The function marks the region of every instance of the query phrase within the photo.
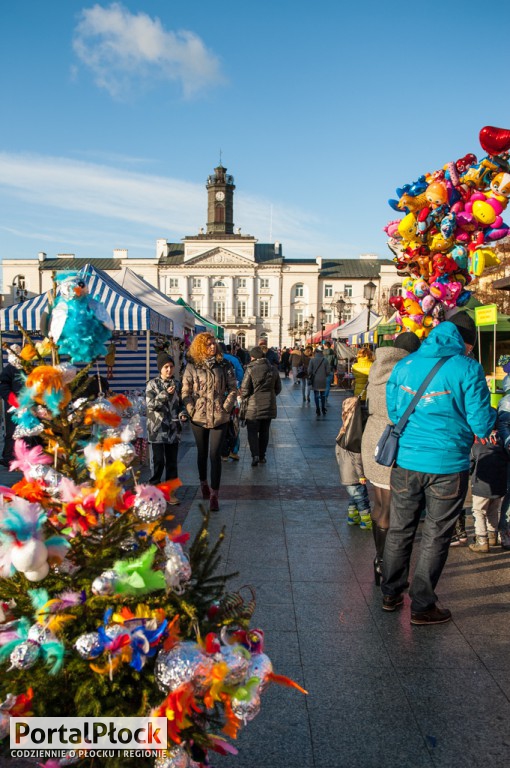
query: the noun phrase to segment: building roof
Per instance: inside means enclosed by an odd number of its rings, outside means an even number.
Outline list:
[[[342,260],[324,260],[319,275],[322,278],[364,279],[375,278],[379,277],[380,271],[382,265],[393,265],[394,261],[387,259],[376,259],[372,260],[358,259],[344,259]]]
[[[121,260],[116,258],[88,258],[65,257],[61,258],[47,258],[41,262],[38,269],[46,271],[60,271],[64,270],[77,271],[81,269],[87,265],[91,265],[97,269],[104,271],[120,270],[122,267]]]
[[[275,255],[275,248],[274,244],[267,244],[255,243],[255,263],[267,265],[273,264],[277,265],[283,263],[283,259],[281,255],[281,244],[280,247],[280,255]],[[168,243],[168,255],[160,257],[159,264],[165,266],[176,266],[184,264],[184,245],[181,243]],[[223,239],[227,241],[233,238],[222,238],[214,236],[208,239],[215,240]],[[200,237],[201,241],[206,237]],[[237,236],[237,240],[242,239]]]

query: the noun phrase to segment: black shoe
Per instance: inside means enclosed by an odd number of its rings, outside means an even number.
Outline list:
[[[383,595],[383,604],[382,606],[383,610],[393,612],[399,607],[403,605],[404,597],[402,593],[395,596]]]
[[[411,612],[411,616],[410,623],[414,625],[427,625],[445,623],[451,620],[452,615],[449,609],[441,609],[434,605],[433,607],[425,611]]]
[[[326,411],[325,407],[323,410],[322,408],[322,415],[325,416],[326,416],[327,411]]]
[[[258,456],[254,456],[252,459],[251,466],[254,467],[258,465],[259,463],[259,458]]]
[[[261,457],[260,459],[259,457],[259,463],[261,464],[265,464],[267,463],[267,459],[265,457]]]
[[[316,413],[317,417],[320,417],[321,413],[320,409],[316,409]]]

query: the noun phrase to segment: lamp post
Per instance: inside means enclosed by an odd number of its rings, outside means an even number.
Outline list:
[[[326,311],[322,306],[319,312],[319,315],[321,327],[321,348],[323,344],[323,338],[325,327]]]
[[[367,333],[369,332],[370,326],[370,316],[372,303],[376,292],[377,286],[371,281],[364,285],[364,298],[367,302],[368,309],[367,312]]]
[[[310,344],[312,344],[313,335],[315,318],[313,314],[311,314],[309,320],[310,341]]]
[[[338,317],[338,322],[339,326],[341,325],[343,312],[345,308],[346,304],[345,300],[344,299],[340,297],[337,301],[335,305]]]
[[[307,320],[305,320],[303,324],[304,335],[305,341],[305,347],[307,343],[307,338],[309,327],[309,321]]]

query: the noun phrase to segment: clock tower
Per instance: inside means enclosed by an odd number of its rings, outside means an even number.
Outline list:
[[[209,175],[206,186],[208,193],[207,228],[207,234],[220,235],[233,235],[234,222],[233,221],[233,196],[235,188],[233,176],[226,173],[226,168],[220,165],[214,169],[214,175]]]

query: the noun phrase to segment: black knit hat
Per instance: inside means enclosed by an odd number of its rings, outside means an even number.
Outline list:
[[[165,352],[162,351],[157,354],[157,365],[158,371],[162,372],[161,371],[165,364],[169,363],[174,364],[174,359]]]
[[[265,357],[265,353],[264,352],[260,347],[261,346],[256,346],[250,350],[250,354],[251,358],[257,359],[261,359]]]
[[[400,349],[404,350],[411,354],[419,349],[420,345],[420,341],[418,337],[414,332],[410,331],[400,332],[396,338],[394,342],[394,347]]]
[[[447,319],[456,326],[464,342],[474,347],[477,339],[477,329],[474,320],[465,311],[461,311]]]

